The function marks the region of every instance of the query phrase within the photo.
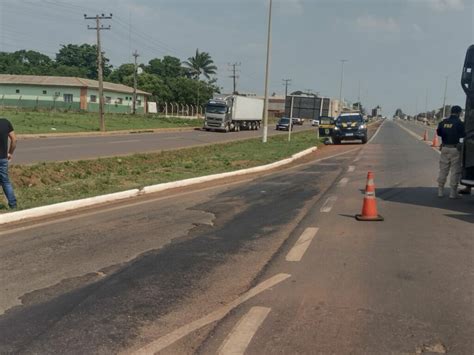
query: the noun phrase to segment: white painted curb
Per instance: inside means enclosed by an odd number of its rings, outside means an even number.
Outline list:
[[[72,210],[133,197],[140,196],[144,194],[153,193],[175,188],[189,186],[228,177],[237,176],[269,170],[289,164],[296,160],[317,150],[317,147],[313,147],[293,155],[289,158],[269,164],[261,166],[229,172],[193,178],[177,181],[148,186],[141,189],[135,189],[109,194],[72,201],[65,202],[44,206],[29,209],[0,215],[0,225],[8,223],[16,222],[27,219],[32,218],[42,217]]]

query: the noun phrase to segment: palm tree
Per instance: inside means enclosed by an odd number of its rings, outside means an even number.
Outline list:
[[[197,79],[199,80],[201,74],[205,76],[205,78],[209,79],[211,75],[216,74],[217,67],[215,66],[213,61],[209,53],[205,52],[200,52],[196,48],[196,53],[194,57],[191,57],[186,61],[183,64],[190,69],[191,74]]]

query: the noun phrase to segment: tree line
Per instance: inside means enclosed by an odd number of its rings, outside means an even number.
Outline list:
[[[142,72],[138,75],[137,86],[140,90],[150,92],[158,102],[173,102],[183,104],[197,104],[202,105],[219,90],[214,77],[217,69],[209,53],[196,50],[195,54],[183,62],[178,57],[168,56],[152,59],[146,64],[139,64]],[[29,50],[21,50],[14,52],[0,52],[0,73],[5,74],[27,75],[72,76],[97,80],[97,46],[87,44],[68,44],[61,46],[54,59],[37,51]],[[129,86],[133,86],[134,63],[126,63],[114,68],[107,57],[103,55],[103,66],[104,80]]]

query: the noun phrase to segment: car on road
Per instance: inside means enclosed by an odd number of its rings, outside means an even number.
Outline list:
[[[282,117],[284,118],[280,118],[280,119],[276,125],[276,130],[287,130],[288,132],[290,123],[290,118],[288,118]],[[291,125],[291,126],[293,130],[294,123],[293,121]]]
[[[304,123],[304,118],[296,118],[294,117],[292,118],[293,124],[299,125],[303,125]]]
[[[333,140],[334,144],[340,144],[344,140],[361,140],[365,144],[368,140],[368,135],[367,126],[361,114],[359,113],[342,113],[335,121],[335,125],[334,129]]]
[[[311,125],[313,126],[317,126],[319,125],[319,121],[318,119],[315,119],[311,120]]]

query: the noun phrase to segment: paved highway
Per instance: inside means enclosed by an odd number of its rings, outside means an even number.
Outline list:
[[[474,319],[473,304],[474,278],[473,240],[474,202],[472,196],[456,201],[436,198],[437,152],[405,131],[396,122],[386,121],[370,144],[327,147],[304,164],[263,176],[249,177],[219,185],[129,201],[43,221],[30,222],[0,231],[0,336],[0,353],[137,354],[241,353],[254,354],[402,354],[433,353],[474,354]],[[368,169],[375,173],[379,213],[385,217],[385,222],[356,222],[353,216],[360,211]]]
[[[261,136],[263,130],[255,131],[246,131],[225,133],[217,132],[209,132],[198,130],[188,131],[151,133],[143,133],[116,135],[94,136],[62,137],[34,138],[23,139],[19,141],[12,164],[30,164],[39,162],[89,159],[96,158],[175,149],[208,144],[224,142]],[[308,124],[304,126],[295,126],[295,132],[307,129],[314,129]],[[269,128],[269,136],[283,132],[275,130],[272,124]]]

